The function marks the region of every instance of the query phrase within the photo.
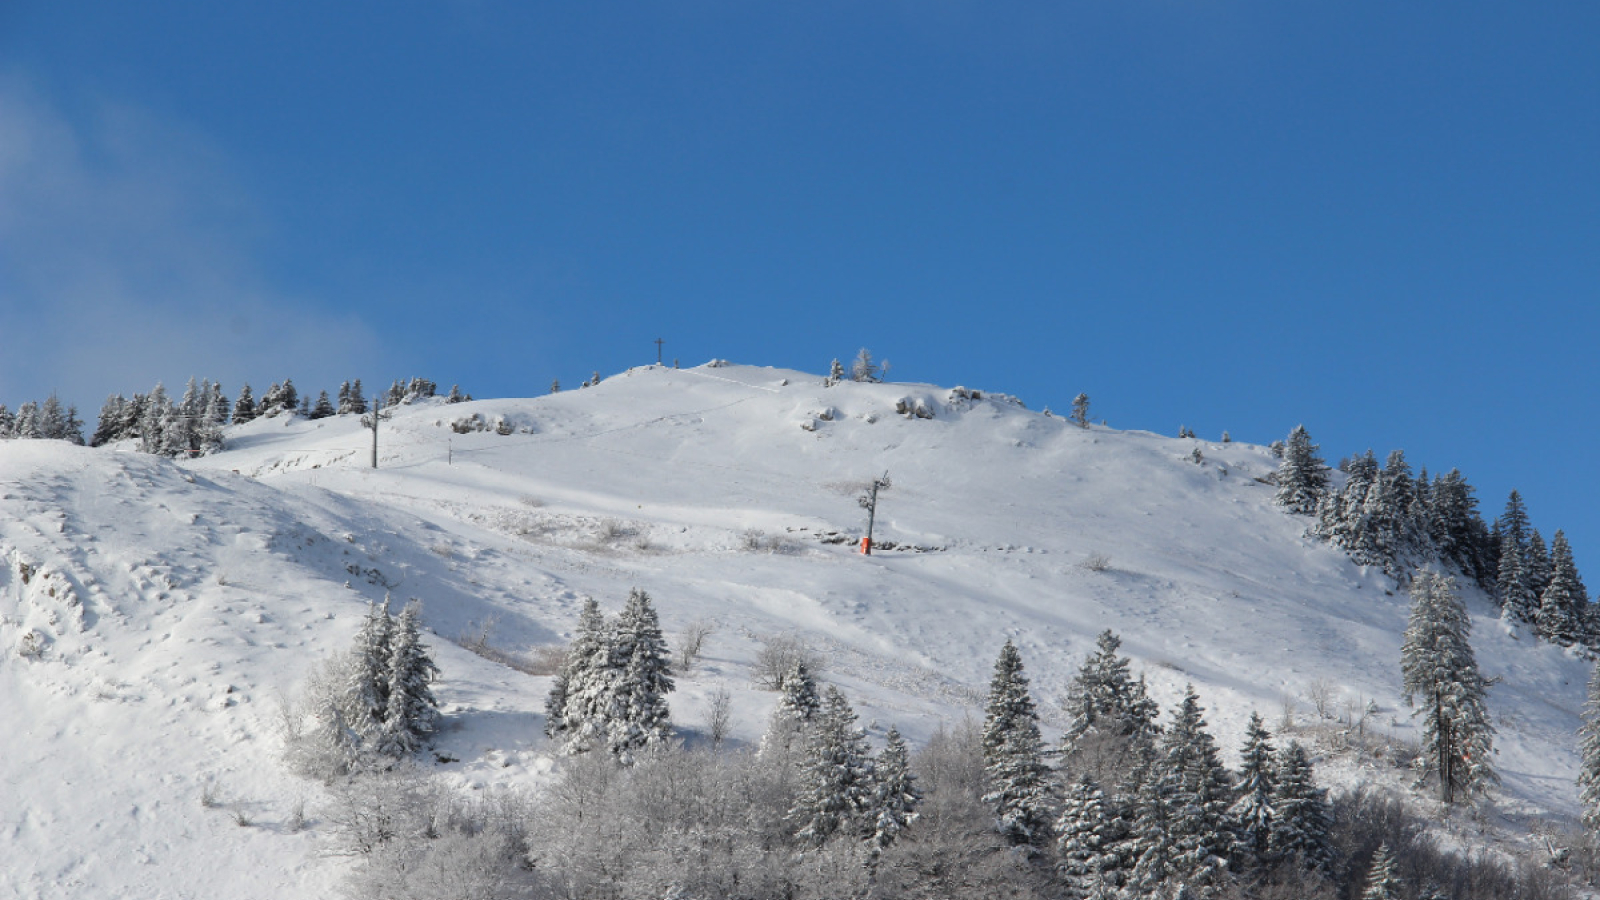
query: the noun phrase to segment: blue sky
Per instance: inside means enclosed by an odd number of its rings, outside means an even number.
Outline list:
[[[894,363],[894,378],[997,389],[1061,410],[1082,390],[1111,426],[1270,441],[1303,421],[1330,457],[1404,447],[1414,465],[1465,471],[1491,518],[1518,486],[1542,532],[1566,528],[1595,587],[1600,587],[1600,494],[1591,467],[1600,435],[1595,357],[1600,329],[1600,8],[1591,3],[1481,4],[1158,2],[1015,3],[893,2],[54,4],[24,0],[0,5],[0,397],[11,405],[58,389],[92,417],[105,395],[203,376],[261,387],[288,374],[304,389],[421,375],[486,396],[528,395],[654,359],[656,337],[687,365],[715,358],[817,370],[865,345]]]

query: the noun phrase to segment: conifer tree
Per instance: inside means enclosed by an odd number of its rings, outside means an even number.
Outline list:
[[[1170,804],[1169,834],[1172,844],[1172,863],[1175,872],[1187,885],[1210,885],[1220,877],[1233,853],[1232,835],[1227,815],[1232,793],[1228,772],[1221,763],[1215,743],[1207,729],[1194,687],[1189,686],[1162,740],[1162,770],[1159,778],[1167,782],[1162,790]]]
[[[364,415],[368,412],[368,405],[363,393],[361,379],[357,378],[351,384],[349,399],[349,414]]]
[[[1099,635],[1096,642],[1097,650],[1088,657],[1069,687],[1066,706],[1073,719],[1063,738],[1063,749],[1069,753],[1073,744],[1092,732],[1108,733],[1124,737],[1153,734],[1156,705],[1145,694],[1142,680],[1135,683],[1129,676],[1129,659],[1118,655],[1121,639],[1109,629]]]
[[[839,359],[834,358],[830,366],[829,374],[826,380],[826,386],[831,386],[839,383],[845,379],[845,372],[842,364]]]
[[[1502,546],[1499,557],[1496,593],[1502,608],[1502,616],[1507,620],[1530,624],[1537,624],[1540,600],[1531,589],[1529,576],[1523,561],[1524,551],[1511,533],[1507,532],[1502,536]]]
[[[1453,469],[1435,480],[1431,490],[1430,505],[1431,518],[1430,532],[1440,558],[1457,566],[1463,574],[1490,589],[1495,573],[1488,564],[1489,542],[1488,530],[1478,513],[1473,489],[1458,470]]]
[[[1089,425],[1089,418],[1090,400],[1087,394],[1080,392],[1073,400],[1070,419],[1080,427],[1086,429]]]
[[[1277,471],[1277,492],[1275,500],[1278,505],[1294,513],[1308,515],[1315,514],[1319,503],[1328,490],[1328,468],[1317,454],[1318,447],[1313,444],[1304,426],[1300,425],[1292,431],[1286,442],[1282,461]]]
[[[1371,862],[1365,887],[1361,895],[1361,900],[1401,900],[1401,881],[1395,870],[1395,862],[1386,842],[1380,845]]]
[[[796,662],[788,674],[784,676],[779,685],[780,696],[761,744],[761,754],[785,754],[803,746],[806,733],[814,723],[821,709],[821,700],[816,682],[803,662]]]
[[[1135,769],[1131,780],[1133,789],[1132,818],[1128,847],[1134,861],[1127,880],[1134,896],[1150,896],[1160,892],[1177,871],[1176,864],[1177,849],[1174,842],[1172,780],[1164,777],[1157,771],[1153,754],[1147,754]]]
[[[578,627],[561,673],[547,703],[546,732],[551,736],[564,735],[564,749],[570,753],[586,751],[599,744],[604,736],[604,717],[608,714],[609,690],[605,684],[612,676],[611,645],[608,626],[594,598],[586,598],[579,619]],[[559,699],[559,707],[552,707]]]
[[[128,404],[126,399],[119,394],[109,395],[102,407],[95,431],[89,445],[96,447],[103,446],[122,438],[122,420],[124,407]]]
[[[1412,607],[1402,650],[1403,693],[1408,703],[1420,702],[1415,715],[1422,718],[1424,751],[1418,764],[1439,779],[1441,802],[1451,804],[1458,794],[1476,794],[1498,780],[1490,764],[1493,729],[1486,708],[1486,686],[1469,643],[1470,620],[1452,579],[1433,573],[1424,573],[1414,580],[1411,591]]]
[[[314,405],[310,408],[308,418],[313,420],[325,418],[335,415],[336,411],[326,391],[322,390],[319,394],[318,398]]]
[[[232,419],[235,424],[244,424],[253,420],[257,417],[258,413],[250,384],[246,383],[241,386],[240,392],[233,406]]]
[[[1291,861],[1302,869],[1326,873],[1330,871],[1333,863],[1332,834],[1332,811],[1324,791],[1316,786],[1312,764],[1299,741],[1293,741],[1280,754],[1274,779],[1275,783],[1271,807],[1272,825],[1269,837],[1270,856],[1276,860]]]
[[[14,437],[15,417],[5,404],[0,403],[0,439],[9,439]]]
[[[922,799],[922,793],[915,785],[915,778],[910,769],[907,747],[898,730],[892,726],[887,733],[885,747],[877,756],[872,766],[873,778],[871,807],[872,829],[869,839],[876,851],[886,848],[899,838],[919,816],[917,809]]]
[[[427,736],[433,732],[438,718],[438,705],[430,686],[440,672],[420,638],[420,602],[413,600],[402,611],[392,628],[391,649],[386,672],[386,706],[383,724],[376,748],[378,752],[393,756],[404,756],[415,752]]]
[[[1588,595],[1575,566],[1570,547],[1563,532],[1559,529],[1553,537],[1551,545],[1551,574],[1548,584],[1540,598],[1538,614],[1538,627],[1540,634],[1553,642],[1568,646],[1588,638]]]
[[[147,397],[143,406],[143,413],[139,428],[142,452],[158,455],[169,455],[166,427],[168,421],[172,414],[172,405],[162,384],[158,383]]]
[[[635,751],[663,745],[673,736],[667,696],[675,687],[670,670],[668,648],[647,592],[634,588],[611,633],[613,663],[617,676],[612,682],[607,742],[612,753],[625,763],[631,762]]]
[[[856,716],[841,692],[831,685],[827,690],[814,729],[810,732],[801,777],[801,787],[790,817],[796,828],[795,836],[802,841],[819,846],[837,833],[872,835],[877,823],[867,815],[872,806],[875,779],[864,732],[856,727]]]
[[[336,412],[340,415],[344,415],[350,413],[350,385],[348,381],[342,381],[337,391],[337,403]]]
[[[380,605],[371,602],[367,616],[352,648],[345,687],[345,700],[343,712],[346,722],[365,746],[373,746],[383,734],[389,699],[389,667],[392,654],[393,618],[388,611],[388,598]]]
[[[550,393],[553,394],[559,393],[561,389],[559,379],[553,379],[550,389]]]
[[[1082,775],[1067,788],[1055,827],[1060,862],[1058,868],[1063,880],[1080,896],[1086,896],[1097,885],[1112,880],[1111,875],[1122,867],[1118,849],[1117,819],[1109,810],[1102,790],[1088,775]]]
[[[1588,684],[1587,700],[1583,710],[1583,724],[1579,731],[1580,743],[1580,768],[1578,778],[1583,822],[1592,831],[1600,830],[1600,664],[1597,664]]]
[[[1502,537],[1511,539],[1520,551],[1525,549],[1531,536],[1531,524],[1525,504],[1518,491],[1514,489],[1509,494],[1505,509],[1496,521],[1496,529]]]
[[[1531,530],[1526,551],[1522,560],[1529,588],[1536,597],[1541,597],[1548,586],[1552,575],[1551,559],[1548,548],[1539,530],[1535,528]]]
[[[1014,844],[1039,844],[1046,838],[1049,826],[1049,772],[1043,761],[1037,710],[1028,690],[1029,681],[1024,673],[1020,654],[1008,639],[1001,651],[991,683],[982,733],[982,745],[989,789],[982,799],[994,809],[997,830]]]
[[[1273,801],[1277,791],[1276,761],[1270,735],[1257,712],[1252,712],[1247,728],[1239,778],[1234,791],[1234,801],[1229,814],[1234,825],[1237,852],[1249,861],[1259,864],[1272,861],[1271,838],[1274,824]]]

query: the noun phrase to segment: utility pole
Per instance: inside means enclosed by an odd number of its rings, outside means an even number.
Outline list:
[[[362,425],[371,429],[372,435],[370,462],[370,467],[374,469],[378,468],[378,424],[380,420],[390,418],[392,413],[384,412],[381,406],[382,400],[381,393],[372,403],[369,413],[363,415],[360,421]]]
[[[881,488],[885,490],[891,487],[890,477],[886,471],[882,477],[873,480],[868,488],[868,492],[858,498],[858,504],[867,510],[869,515],[867,534],[862,540],[861,547],[861,554],[870,555],[878,494]]]
[[[663,365],[662,350],[662,346],[664,343],[663,339],[658,338],[654,342],[658,347],[658,365]]]

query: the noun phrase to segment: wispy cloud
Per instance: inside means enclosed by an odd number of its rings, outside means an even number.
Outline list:
[[[56,391],[91,415],[107,393],[148,390],[159,379],[174,384],[192,375],[219,379],[232,391],[241,382],[275,380],[287,376],[312,389],[372,371],[378,341],[365,322],[310,298],[287,295],[270,284],[253,256],[263,224],[223,154],[201,134],[135,108],[102,102],[86,114],[69,115],[34,84],[19,75],[0,75],[0,401],[12,404]]]

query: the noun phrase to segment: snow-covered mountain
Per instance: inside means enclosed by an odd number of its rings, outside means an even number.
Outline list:
[[[343,863],[318,856],[317,786],[277,764],[279,707],[321,658],[348,645],[370,600],[420,598],[443,679],[435,688],[447,717],[429,765],[464,788],[540,783],[559,765],[540,729],[548,682],[476,656],[448,640],[474,634],[518,654],[568,638],[584,596],[615,612],[635,585],[651,592],[669,635],[693,622],[715,624],[702,660],[670,698],[677,726],[693,740],[719,687],[734,694],[734,738],[755,741],[776,696],[750,684],[764,637],[793,634],[827,654],[825,679],[842,687],[876,735],[895,725],[915,744],[942,723],[978,714],[998,648],[1009,637],[1020,648],[1048,726],[1064,725],[1058,701],[1099,631],[1113,629],[1165,709],[1193,682],[1222,746],[1235,751],[1250,711],[1314,722],[1313,697],[1332,713],[1375,703],[1365,726],[1404,743],[1418,734],[1399,696],[1398,660],[1408,601],[1389,579],[1303,533],[1308,520],[1278,510],[1263,479],[1278,463],[1265,447],[1081,427],[996,394],[923,385],[840,382],[794,371],[714,364],[693,369],[637,368],[585,389],[530,399],[405,405],[380,426],[379,469],[368,468],[370,436],[353,417],[263,419],[228,430],[226,452],[188,462],[45,441],[0,441],[0,764],[0,895],[17,896],[323,897],[332,892]],[[1492,812],[1509,834],[1574,815],[1575,736],[1587,664],[1500,623],[1484,598],[1467,588],[1478,660],[1489,677],[1502,780]],[[1406,774],[1368,756],[1327,755],[1318,768],[1324,783],[1406,782]],[[894,547],[860,555],[862,486],[887,471],[874,537]],[[302,805],[312,824],[292,827]]]

